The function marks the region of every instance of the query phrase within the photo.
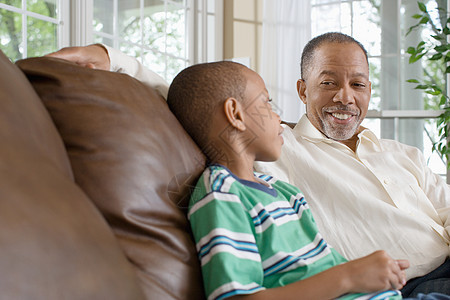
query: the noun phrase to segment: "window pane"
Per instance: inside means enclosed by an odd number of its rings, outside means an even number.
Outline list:
[[[207,12],[210,13],[215,13],[216,9],[215,8],[215,0],[208,0],[207,5]]]
[[[30,11],[46,16],[53,18],[55,18],[57,14],[57,0],[27,0],[27,10]]]
[[[319,35],[326,32],[333,31],[341,31],[341,21],[340,10],[341,4],[334,4],[332,5],[323,5],[312,8],[312,12],[311,16],[312,22],[311,28],[312,32],[312,37]]]
[[[13,61],[15,61],[22,58],[23,48],[21,36],[22,36],[22,17],[20,14],[9,11],[4,9],[0,9],[0,45],[1,49],[5,54],[8,57]]]
[[[148,47],[154,49],[164,53],[166,49],[166,39],[165,35],[166,31],[166,15],[163,1],[157,1],[152,5],[150,11],[148,6],[144,18],[144,26],[143,31],[144,35],[143,44]]]
[[[101,43],[111,47],[114,47],[114,41],[112,39],[104,37],[99,36],[95,36],[94,41],[94,43]]]
[[[185,11],[181,6],[169,4],[167,7],[166,21],[167,47],[166,51],[171,54],[181,58],[185,57],[186,46],[185,21],[186,23],[185,15]]]
[[[142,55],[142,48],[138,46],[127,43],[122,42],[120,45],[119,50],[124,53],[132,57],[140,58]]]
[[[101,32],[113,35],[113,31],[114,23],[113,25],[114,14],[114,10],[111,0],[94,0],[94,17],[93,15],[94,29],[96,31]]]
[[[380,82],[381,63],[381,59],[379,57],[377,58],[369,58],[369,68],[370,80],[372,84],[372,95],[371,99],[369,103],[369,109],[372,110],[380,110],[381,105]]]
[[[165,76],[166,63],[165,62],[165,57],[162,53],[151,51],[146,51],[144,54],[143,59],[145,62],[146,66],[158,74],[162,76]],[[169,82],[170,82],[170,80],[166,78]]]
[[[370,56],[380,55],[381,51],[381,39],[380,16],[380,6],[375,6],[369,1],[357,1],[353,3],[352,11],[353,13],[352,36],[364,45]]]
[[[179,73],[180,69],[181,70],[188,66],[187,65],[186,61],[181,59],[171,58],[169,57],[167,60],[166,76],[168,81],[171,82],[175,76]]]
[[[3,0],[2,3],[13,6],[20,8],[22,7],[22,1],[20,0]]]
[[[118,23],[118,35],[125,40],[135,43],[140,43],[142,38],[141,35],[141,23],[140,4],[140,0],[134,0],[130,1],[118,1],[118,15],[117,19]]]
[[[27,47],[28,57],[41,56],[57,50],[57,25],[49,22],[44,21],[30,17],[28,17],[27,20],[28,31],[27,38]]]

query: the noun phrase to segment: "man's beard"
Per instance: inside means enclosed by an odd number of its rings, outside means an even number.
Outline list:
[[[352,138],[357,131],[361,122],[359,119],[360,113],[357,111],[349,109],[345,106],[340,106],[336,107],[330,107],[322,109],[322,115],[324,118],[319,118],[321,125],[323,134],[325,134],[328,138],[339,141],[343,141]],[[333,122],[333,121],[329,119],[334,117],[328,114],[335,112],[338,111],[341,113],[347,111],[356,121],[349,124],[344,125]]]

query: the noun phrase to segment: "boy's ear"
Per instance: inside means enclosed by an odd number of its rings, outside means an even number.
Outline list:
[[[229,98],[225,100],[224,105],[224,111],[226,118],[230,125],[237,129],[243,132],[246,128],[244,121],[244,113],[243,108],[241,102],[234,98]]]

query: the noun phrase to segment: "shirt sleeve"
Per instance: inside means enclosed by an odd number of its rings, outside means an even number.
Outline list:
[[[129,56],[113,48],[106,45],[102,44],[106,49],[108,53],[110,60],[110,71],[124,73],[133,77],[140,81],[146,85],[151,87],[157,90],[160,95],[165,99],[167,99],[169,84],[160,76],[154,72],[150,70],[144,66],[135,58]]]
[[[418,150],[417,159],[422,167],[423,171],[423,179],[422,188],[424,192],[430,200],[435,208],[441,220],[446,232],[450,237],[450,185],[447,184],[440,175],[434,173],[427,165],[425,159],[420,151]]]
[[[241,294],[250,294],[263,290],[263,271],[260,256],[252,230],[252,226],[250,218],[237,195],[215,191],[207,194],[198,201],[193,203],[190,209],[189,218],[201,266],[205,289],[208,299],[222,299]]]

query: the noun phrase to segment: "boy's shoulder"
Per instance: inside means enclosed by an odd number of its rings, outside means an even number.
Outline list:
[[[196,201],[208,194],[215,192],[228,192],[231,186],[236,180],[230,171],[226,167],[219,165],[213,164],[215,165],[208,165],[204,170],[202,174],[198,180],[194,190],[191,197],[191,202]]]
[[[295,193],[295,194],[299,193],[303,194],[300,190],[300,189],[285,181],[279,179],[271,175],[264,174],[259,172],[254,172],[255,176],[261,180],[262,180],[269,184],[278,190],[284,191],[288,193]]]

